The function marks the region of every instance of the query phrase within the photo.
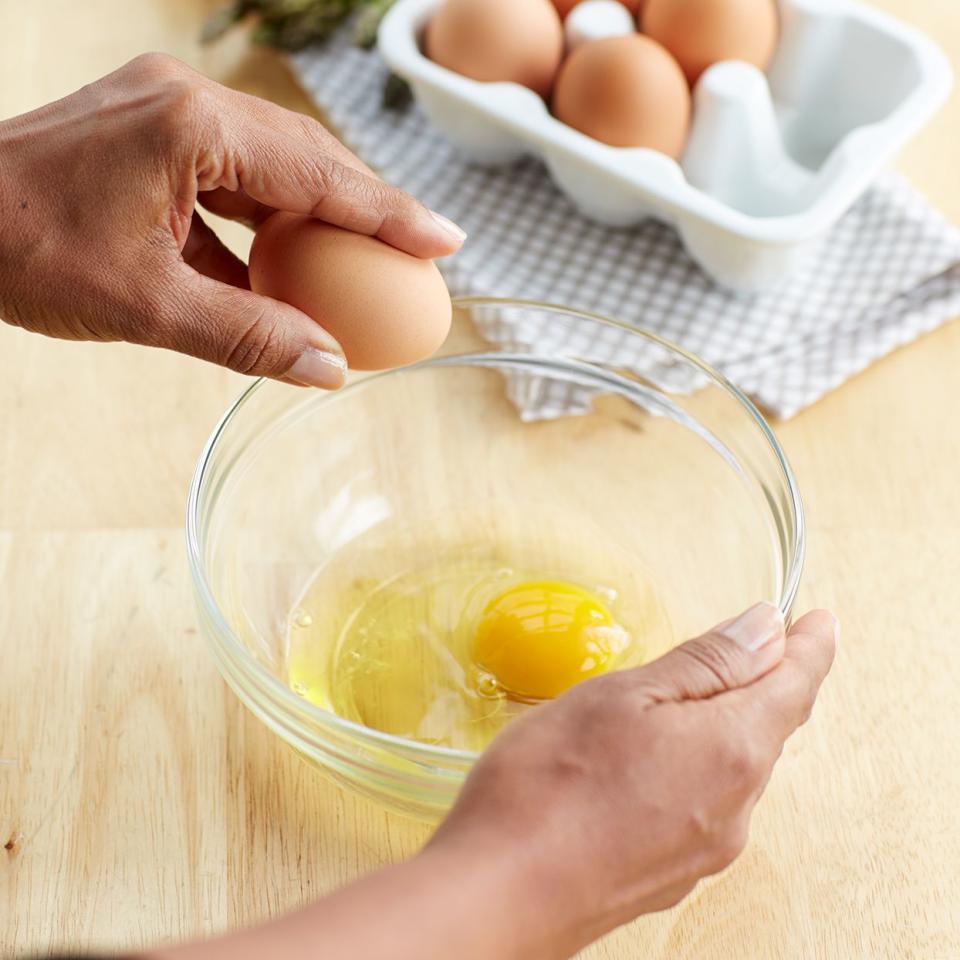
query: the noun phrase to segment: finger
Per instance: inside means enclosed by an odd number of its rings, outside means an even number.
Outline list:
[[[329,130],[321,123],[314,118],[296,111],[290,110],[268,100],[237,91],[230,91],[239,101],[238,107],[246,114],[257,119],[278,131],[302,138],[310,143],[319,152],[328,153],[344,164],[376,178],[375,172],[350,150]]]
[[[317,120],[297,112],[288,110],[267,100],[234,91],[228,92],[237,99],[239,108],[247,115],[259,119],[265,124],[271,126],[280,133],[300,136],[311,143],[318,152],[329,154],[344,164],[372,177],[378,176]],[[200,202],[212,212],[225,218],[242,222],[254,229],[277,209],[252,199],[241,189],[235,191],[220,188],[200,194]]]
[[[760,603],[733,620],[724,622],[707,634],[685,643],[648,665],[629,671],[642,693],[654,701],[675,701],[708,698],[750,684],[779,664],[784,652],[784,622],[779,609],[770,603]]]
[[[223,244],[215,233],[202,219],[198,213],[194,211],[189,232],[181,253],[183,260],[200,273],[212,279],[243,289],[249,289],[249,280],[247,266]]]
[[[216,363],[242,373],[273,378],[308,386],[336,389],[343,385],[347,364],[337,341],[316,322],[290,305],[206,277],[182,263],[156,301],[160,304],[142,326],[143,331],[141,342],[170,349]]]
[[[749,689],[737,692],[737,699],[742,700],[754,714],[751,720],[751,727],[765,730],[779,749],[785,739],[808,719],[823,681],[829,671],[834,659],[838,632],[837,619],[827,611],[818,610],[807,614],[795,623],[787,636],[784,655],[779,665]]]
[[[411,196],[374,176],[365,173],[327,153],[319,151],[306,139],[260,126],[246,131],[232,147],[237,185],[256,201],[276,209],[313,216],[340,227],[378,238],[415,256],[427,258],[445,256],[459,249],[465,237],[464,232],[445,218],[430,211]]]

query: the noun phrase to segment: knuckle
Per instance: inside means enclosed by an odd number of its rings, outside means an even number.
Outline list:
[[[378,181],[372,181],[376,189],[376,203],[383,212],[383,218],[392,217],[401,221],[413,221],[423,208],[419,200],[402,190],[389,184]]]
[[[749,740],[740,745],[739,749],[734,753],[733,764],[733,773],[738,782],[751,789],[763,781],[767,769],[767,765],[761,751]]]
[[[753,777],[759,774],[761,763],[760,751],[755,732],[751,731],[748,721],[733,710],[720,710],[714,714],[713,725],[706,734],[704,748],[709,756],[712,774],[734,794],[745,791]]]
[[[211,109],[211,102],[215,99],[214,88],[203,76],[172,56],[161,53],[144,53],[129,62],[124,69],[128,76],[138,85],[154,91],[160,120],[181,126],[200,116],[213,120],[219,111]]]
[[[166,85],[165,108],[165,115],[179,125],[202,120],[204,124],[214,121],[218,113],[213,107],[214,94],[210,88],[197,77],[186,75],[173,80]]]
[[[750,791],[765,780],[769,766],[763,750],[748,734],[726,739],[718,748],[718,759],[735,787],[744,790]]]
[[[315,192],[317,199],[315,206],[311,211],[311,216],[319,216],[323,211],[324,206],[332,199],[343,193],[347,187],[347,176],[345,168],[328,157],[320,157],[309,171],[310,187]]]
[[[345,227],[367,233],[376,233],[391,208],[391,203],[388,198],[389,188],[376,178],[366,175],[330,157],[325,157],[317,164],[312,172],[311,189],[318,197],[310,215],[323,219],[329,215],[334,215]]]
[[[730,643],[718,643],[709,638],[698,638],[687,643],[679,648],[691,661],[695,668],[708,672],[712,679],[724,687],[736,686],[741,660],[740,650]]]
[[[244,374],[254,374],[273,375],[284,372],[284,361],[286,353],[282,327],[275,317],[270,316],[267,308],[257,307],[250,314],[239,333],[228,345],[228,350],[224,362],[231,369]]]
[[[199,73],[175,58],[164,53],[151,52],[141,54],[123,66],[114,76],[120,79],[118,84],[104,83],[99,89],[102,102],[108,106],[119,98],[127,105],[134,96],[143,108],[133,115],[141,117],[144,125],[144,141],[157,149],[177,149],[194,140],[199,129],[208,141],[214,131],[220,130],[222,109],[217,106],[217,87]]]
[[[285,115],[290,119],[294,133],[300,138],[317,143],[323,147],[327,147],[336,140],[331,133],[316,119],[307,115],[294,111],[292,111]]]
[[[409,194],[399,188],[377,178],[360,173],[356,175],[363,181],[370,198],[386,211],[391,212],[402,212],[413,206],[418,206],[418,202]]]
[[[125,72],[143,82],[150,82],[164,84],[174,81],[189,74],[189,69],[183,63],[172,56],[159,52],[147,52],[139,55],[130,61],[125,68]]]
[[[717,835],[712,846],[710,866],[713,872],[718,872],[729,866],[739,857],[746,847],[748,836],[747,824],[736,822],[730,824]]]

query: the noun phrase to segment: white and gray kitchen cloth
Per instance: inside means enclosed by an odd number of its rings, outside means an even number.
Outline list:
[[[342,38],[319,50],[308,50],[291,58],[299,79],[347,143],[380,174],[467,229],[469,241],[457,255],[440,263],[452,293],[542,300],[597,312],[653,331],[707,360],[775,416],[790,417],[882,356],[960,313],[960,230],[950,225],[898,176],[887,173],[838,223],[803,269],[771,293],[747,296],[721,290],[689,257],[671,228],[652,220],[630,229],[612,229],[583,218],[549,179],[544,167],[532,158],[495,170],[471,164],[413,107],[403,112],[386,111],[380,104],[386,68],[375,52],[360,51]],[[482,331],[487,338],[510,340],[509,324],[487,324]],[[617,362],[631,367],[631,356],[620,355]]]

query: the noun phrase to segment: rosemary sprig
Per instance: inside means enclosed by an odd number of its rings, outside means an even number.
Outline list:
[[[310,44],[325,42],[352,14],[357,13],[353,29],[354,41],[365,49],[373,46],[380,21],[394,0],[235,0],[231,4],[214,12],[203,28],[202,42],[212,42],[224,34],[236,23],[252,15],[256,17],[257,23],[253,37],[256,42],[290,51],[299,50]]]
[[[396,0],[363,0],[358,4],[359,10],[353,26],[353,40],[359,46],[365,49],[370,49],[375,45],[379,23]]]
[[[234,0],[231,4],[214,12],[204,25],[201,36],[203,43],[214,42],[238,22],[252,15],[257,21],[252,36],[253,42],[291,52],[300,51],[309,45],[325,42],[355,14],[352,26],[353,42],[365,49],[373,48],[380,21],[395,0]],[[382,104],[389,109],[403,109],[411,100],[409,88],[401,78],[391,74],[385,86]]]

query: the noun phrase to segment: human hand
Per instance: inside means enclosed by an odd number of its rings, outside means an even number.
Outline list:
[[[675,905],[704,877],[725,868],[746,843],[750,815],[788,736],[806,720],[835,653],[836,620],[827,612],[808,613],[786,634],[778,610],[762,604],[644,667],[591,679],[510,724],[478,761],[455,806],[425,849],[411,860],[373,874],[287,917],[209,942],[150,953],[144,960],[251,960],[264,956],[311,960],[322,942],[324,957],[415,957],[419,960],[562,960],[613,928],[639,915]]]
[[[510,725],[476,764],[454,808],[422,855],[448,862],[511,864],[500,879],[506,889],[514,878],[510,924],[515,932],[499,942],[518,944],[517,952],[500,952],[500,956],[567,957],[602,934],[640,915],[670,907],[687,895],[701,878],[726,868],[744,848],[751,814],[788,736],[809,717],[818,689],[834,658],[836,620],[827,612],[807,613],[786,635],[778,609],[762,604],[646,666],[589,680]]]
[[[62,100],[0,124],[0,317],[25,329],[67,339],[133,342],[176,350],[250,374],[263,375],[305,385],[334,388],[342,384],[346,365],[338,343],[309,317],[289,305],[249,292],[246,266],[222,245],[194,207],[197,201],[213,212],[255,224],[277,209],[306,214],[381,239],[419,257],[439,257],[456,251],[465,236],[457,227],[378,178],[315,120],[216,84],[170,57],[149,53]]]

